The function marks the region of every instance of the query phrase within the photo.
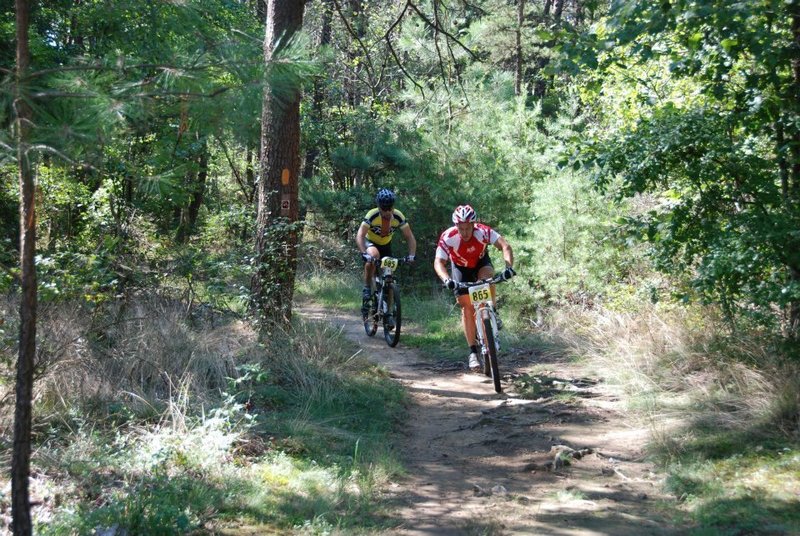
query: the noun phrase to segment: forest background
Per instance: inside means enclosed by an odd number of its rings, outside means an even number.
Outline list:
[[[344,454],[330,463],[336,497],[280,515],[268,508],[250,515],[273,524],[321,530],[356,522],[367,505],[340,484],[367,473],[357,486],[376,486],[375,451],[358,462],[358,443],[334,414],[355,400],[327,401],[330,414],[298,417],[309,392],[328,382],[327,364],[306,362],[335,354],[327,334],[291,318],[292,292],[318,299],[333,287],[359,293],[354,233],[379,186],[393,189],[418,238],[418,267],[406,283],[421,301],[437,301],[441,294],[430,267],[435,244],[455,205],[469,202],[514,245],[518,273],[506,303],[516,331],[566,345],[577,356],[609,357],[634,407],[648,415],[706,419],[698,429],[661,438],[661,461],[673,472],[668,484],[700,526],[796,527],[800,395],[796,345],[800,328],[800,4],[796,1],[681,1],[483,0],[461,3],[315,0],[306,4],[301,32],[280,34],[274,55],[265,62],[264,35],[272,14],[260,2],[209,0],[162,2],[67,0],[30,4],[30,67],[22,84],[16,76],[15,5],[0,2],[0,124],[0,263],[4,463],[10,465],[14,375],[20,345],[21,249],[18,96],[28,105],[26,151],[35,181],[36,285],[39,306],[32,433],[35,472],[44,488],[72,483],[66,493],[36,491],[48,498],[37,518],[41,532],[61,533],[126,520],[157,531],[178,519],[186,532],[209,521],[194,483],[174,479],[174,470],[211,471],[213,460],[197,459],[189,438],[219,432],[217,455],[223,458],[269,431],[257,454],[268,453],[272,469],[317,458],[310,429],[326,429]],[[301,86],[297,216],[264,227],[258,222],[264,92],[289,100]],[[255,235],[274,232],[272,258],[289,252],[291,262],[279,267],[272,292],[290,297],[277,305],[253,294],[262,257]],[[136,486],[158,487],[153,504],[138,504]],[[147,470],[121,469],[119,459],[133,451]],[[388,429],[402,406],[398,398],[381,417]],[[330,388],[363,397],[370,389],[336,383]],[[779,487],[772,504],[759,503],[752,498]],[[377,371],[370,390],[390,392]],[[277,307],[284,325],[262,322]],[[97,475],[97,467],[113,467],[109,482]]]

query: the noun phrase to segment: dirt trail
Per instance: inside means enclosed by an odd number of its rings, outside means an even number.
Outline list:
[[[585,378],[577,366],[551,360],[547,372],[537,374],[543,381],[542,397],[536,400],[521,400],[507,381],[503,382],[504,392],[496,395],[488,377],[471,373],[455,363],[432,363],[401,343],[394,350],[384,343],[381,330],[373,339],[366,336],[357,316],[305,306],[301,311],[309,317],[330,322],[361,347],[369,358],[385,367],[411,393],[410,417],[398,446],[409,474],[386,490],[387,499],[397,505],[398,528],[390,533],[403,535],[526,534],[549,535],[636,535],[675,534],[682,532],[662,515],[672,500],[659,492],[660,482],[651,465],[642,459],[647,430],[626,425],[618,400],[606,390],[600,378]],[[532,349],[504,348],[501,357],[501,373],[521,374],[544,359]]]

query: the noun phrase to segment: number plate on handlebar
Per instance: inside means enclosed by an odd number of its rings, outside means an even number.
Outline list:
[[[393,271],[396,270],[399,264],[398,259],[393,257],[383,257],[381,260],[381,267],[385,269],[389,268],[388,269]]]
[[[490,283],[485,284],[476,286],[470,288],[469,293],[470,301],[473,305],[477,304],[486,303],[492,303],[492,300],[490,288]]]

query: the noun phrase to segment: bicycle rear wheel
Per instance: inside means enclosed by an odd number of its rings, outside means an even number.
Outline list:
[[[488,314],[482,318],[485,339],[484,337],[489,363],[489,367],[491,371],[491,376],[493,380],[494,388],[495,392],[500,393],[502,390],[500,379],[497,352],[497,348],[495,342],[495,336],[490,316]]]
[[[391,316],[384,315],[383,322],[384,337],[387,343],[390,347],[394,347],[398,344],[400,337],[401,325],[402,321],[401,314],[401,306],[400,295],[398,287],[393,283],[385,290],[384,299],[389,302],[388,313]],[[390,325],[390,317],[394,325]]]

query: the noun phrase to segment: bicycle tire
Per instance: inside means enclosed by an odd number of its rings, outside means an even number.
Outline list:
[[[392,297],[392,306],[389,312],[392,316],[394,321],[394,329],[389,329],[386,316],[384,316],[383,321],[384,338],[386,342],[390,347],[394,347],[398,344],[400,337],[402,319],[401,316],[401,306],[400,293],[398,287],[394,283],[389,286],[389,292]]]
[[[486,376],[492,378],[491,364],[491,360],[490,356],[488,352],[483,352],[483,371]]]
[[[371,337],[375,335],[378,329],[377,312],[377,295],[373,292],[370,299],[370,309],[367,315],[363,320],[365,332],[367,336]]]
[[[499,368],[497,354],[497,348],[495,342],[495,336],[490,316],[488,314],[482,318],[484,333],[484,340],[490,364],[492,378],[495,392],[499,393],[502,392],[502,387],[500,381]]]

